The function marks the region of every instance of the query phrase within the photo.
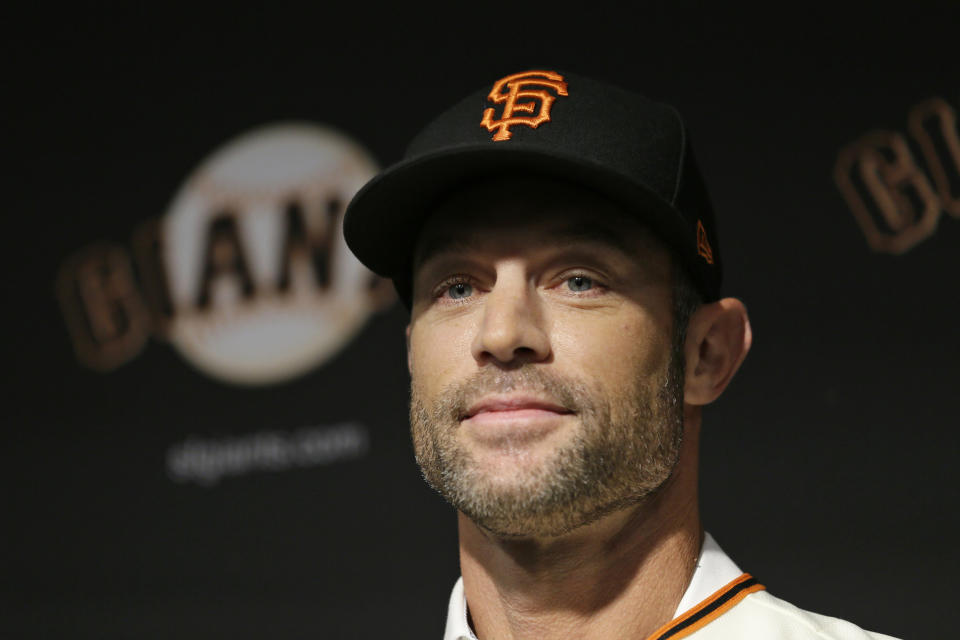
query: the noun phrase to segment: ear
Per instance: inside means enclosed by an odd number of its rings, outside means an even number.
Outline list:
[[[410,351],[410,347],[411,325],[407,324],[405,331],[405,338],[408,368],[408,372],[411,372]]]
[[[740,300],[733,298],[726,298],[701,306],[692,316],[689,323],[684,350],[686,366],[684,396],[685,403],[693,405],[705,405],[712,402],[721,395],[744,360],[752,343],[752,332],[746,308]]]

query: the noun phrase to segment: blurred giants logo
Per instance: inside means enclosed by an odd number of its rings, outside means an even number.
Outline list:
[[[955,110],[945,100],[934,98],[915,105],[908,117],[908,131],[921,152],[922,162],[918,162],[904,134],[894,131],[878,131],[870,132],[840,151],[834,170],[834,179],[865,235],[870,247],[876,251],[897,254],[904,253],[935,232],[942,212],[960,219],[960,143]]]
[[[349,199],[378,169],[367,153],[351,140],[326,128],[304,124],[284,124],[265,127],[244,134],[213,153],[188,177],[163,218],[146,222],[134,233],[133,246],[136,271],[126,249],[116,246],[93,245],[67,260],[61,269],[57,289],[78,359],[88,367],[107,372],[130,360],[142,349],[151,334],[169,340],[189,362],[211,376],[230,383],[256,385],[276,383],[291,379],[324,362],[350,341],[372,313],[393,302],[393,288],[360,265],[346,247],[341,234],[342,214]]]

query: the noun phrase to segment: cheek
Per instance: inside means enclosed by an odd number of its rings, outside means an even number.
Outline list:
[[[617,386],[640,377],[656,375],[665,369],[670,353],[670,332],[646,314],[627,318],[608,318],[588,324],[558,322],[554,326],[554,351],[558,366],[571,369],[576,375],[610,386]]]
[[[437,394],[445,385],[468,374],[472,359],[470,347],[472,335],[467,327],[457,323],[432,324],[424,322],[418,322],[411,327],[410,340],[410,367],[411,381],[421,392],[432,396]]]

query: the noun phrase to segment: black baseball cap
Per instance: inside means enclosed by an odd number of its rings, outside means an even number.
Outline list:
[[[437,202],[461,185],[486,176],[532,175],[558,179],[591,189],[617,203],[652,229],[671,249],[707,302],[719,299],[722,273],[716,227],[710,201],[692,152],[687,128],[676,109],[611,85],[569,73],[544,70],[532,70],[505,76],[458,103],[428,124],[411,142],[402,160],[375,176],[354,196],[345,213],[344,234],[348,246],[363,264],[379,275],[392,279],[402,300],[410,307],[413,255],[420,230]]]

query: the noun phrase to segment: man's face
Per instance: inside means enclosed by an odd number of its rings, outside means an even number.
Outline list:
[[[664,483],[676,462],[682,430],[682,358],[674,356],[671,261],[662,247],[611,203],[587,192],[554,182],[510,180],[483,183],[457,193],[438,208],[422,232],[415,261],[413,305],[409,337],[409,362],[412,381],[411,422],[416,457],[428,482],[475,523],[501,536],[556,536],[641,500]]]

